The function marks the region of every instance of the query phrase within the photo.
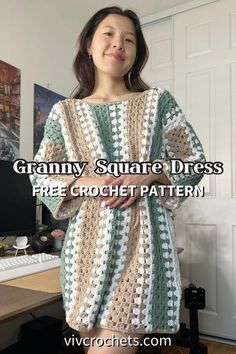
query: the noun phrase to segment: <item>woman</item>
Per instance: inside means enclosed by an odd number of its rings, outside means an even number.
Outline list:
[[[46,123],[44,138],[35,161],[88,161],[87,165],[82,176],[78,178],[66,175],[33,175],[32,184],[60,185],[68,188],[66,197],[41,197],[57,219],[71,218],[62,253],[61,281],[67,323],[73,328],[79,331],[82,337],[111,338],[112,334],[122,338],[131,335],[140,341],[145,333],[173,333],[179,330],[179,307],[181,295],[181,288],[172,217],[172,210],[181,205],[178,197],[166,195],[162,197],[152,196],[140,196],[140,189],[142,185],[150,186],[154,184],[194,185],[200,181],[202,175],[188,174],[171,175],[169,168],[169,159],[174,158],[195,162],[204,162],[204,156],[201,145],[171,94],[159,88],[150,88],[140,79],[140,73],[148,58],[148,52],[137,16],[130,10],[123,11],[116,6],[99,10],[85,26],[80,36],[79,49],[74,64],[74,68],[79,84],[79,88],[73,99],[67,99],[54,105]],[[118,177],[107,174],[102,176],[94,172],[98,159],[105,159],[109,162],[126,161],[163,161],[164,170],[159,174],[154,174],[149,170],[147,174],[124,174]],[[135,194],[131,196],[110,196],[105,199],[98,197],[73,197],[70,192],[72,186],[80,187],[82,185],[90,186],[117,185],[136,185]],[[136,353],[137,347],[131,345],[110,347],[106,346],[91,346],[88,353]]]

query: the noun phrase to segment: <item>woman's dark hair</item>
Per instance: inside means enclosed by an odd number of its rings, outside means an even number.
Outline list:
[[[131,69],[124,77],[125,85],[130,91],[137,92],[141,92],[149,88],[140,77],[140,73],[148,60],[148,48],[144,38],[138,16],[132,11],[128,9],[123,11],[120,7],[115,6],[104,8],[95,13],[91,19],[87,22],[78,39],[79,45],[79,49],[73,63],[73,69],[79,84],[74,90],[71,95],[74,98],[79,98],[81,99],[91,95],[94,88],[95,80],[95,74],[94,65],[91,59],[89,59],[87,48],[92,39],[95,32],[98,26],[103,19],[110,14],[118,14],[129,18],[134,23],[136,34],[137,52],[135,61]]]

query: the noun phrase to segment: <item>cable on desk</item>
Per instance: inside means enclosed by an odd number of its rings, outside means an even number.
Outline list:
[[[32,313],[30,313],[31,316],[38,321],[44,325],[46,325],[46,323]],[[71,328],[67,325],[63,330],[62,328],[62,332],[64,332],[69,329]]]
[[[45,326],[47,326],[47,324],[39,318],[32,313],[30,313],[31,316],[39,322]]]
[[[62,332],[64,332],[69,329],[71,328],[68,326],[66,326],[63,330],[62,328]]]

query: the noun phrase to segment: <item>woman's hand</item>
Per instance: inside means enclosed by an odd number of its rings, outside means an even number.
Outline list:
[[[126,174],[116,178],[113,182],[109,183],[108,186],[117,186],[115,185],[122,186],[120,185],[128,186],[132,186],[130,185],[136,186],[135,191],[133,196],[129,196],[121,197],[122,196],[106,197],[105,200],[105,206],[107,206],[111,208],[120,208],[124,209],[129,207],[130,205],[134,203],[136,199],[140,197],[141,187],[143,185],[149,186],[154,182],[157,180],[157,176],[152,173],[151,173],[147,175],[140,175]]]
[[[109,175],[97,177],[81,177],[76,180],[73,184],[78,188],[83,185],[88,186],[96,186],[100,187],[105,186],[135,186],[134,193],[132,196],[130,195],[124,197],[120,196],[112,196],[107,197],[99,196],[100,198],[104,200],[105,206],[112,208],[120,208],[125,209],[134,203],[136,199],[140,197],[141,189],[141,185],[149,186],[155,182],[161,184],[171,184],[165,173],[155,174],[150,171],[149,174],[126,174],[116,177]],[[68,190],[66,200],[74,198]]]

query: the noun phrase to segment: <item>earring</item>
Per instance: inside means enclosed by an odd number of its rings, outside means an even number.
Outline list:
[[[89,53],[88,57],[91,62],[92,60],[92,55],[90,54]]]

